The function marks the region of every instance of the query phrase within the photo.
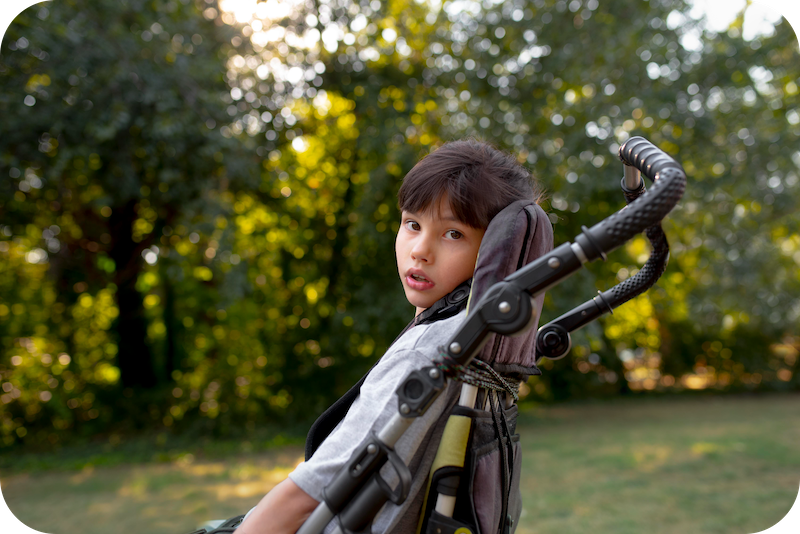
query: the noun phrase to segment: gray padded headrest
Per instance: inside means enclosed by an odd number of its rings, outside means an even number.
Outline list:
[[[542,208],[530,200],[521,200],[511,204],[496,215],[491,221],[482,240],[472,282],[470,305],[476,305],[490,287],[527,264],[553,249],[553,231],[551,223]],[[516,337],[490,335],[477,357],[493,366],[498,372],[509,375],[522,375],[541,374],[535,363],[535,339],[544,298],[542,294],[534,299],[534,318],[532,327],[524,333]]]

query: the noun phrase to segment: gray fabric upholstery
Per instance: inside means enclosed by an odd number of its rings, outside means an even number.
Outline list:
[[[553,232],[551,223],[541,207],[529,200],[512,203],[493,218],[482,240],[473,279],[470,307],[474,306],[491,286],[552,249],[553,245]],[[522,375],[541,374],[535,364],[535,339],[538,322],[545,295],[541,295],[534,300],[534,312],[536,316],[533,326],[522,335],[513,337],[491,335],[478,357],[485,362],[490,363],[501,373]]]

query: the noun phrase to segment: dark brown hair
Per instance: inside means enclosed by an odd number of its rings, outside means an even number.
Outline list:
[[[503,152],[487,143],[473,139],[466,139],[446,143],[426,156],[412,168],[405,177],[398,193],[399,208],[412,213],[419,213],[438,208],[441,199],[447,196],[454,215],[458,220],[475,228],[485,229],[496,214],[514,201],[528,199],[538,202],[541,195],[540,188],[529,171],[519,164],[513,155]]]

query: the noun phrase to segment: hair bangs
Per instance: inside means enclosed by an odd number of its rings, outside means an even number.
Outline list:
[[[447,198],[452,212],[459,221],[475,228],[486,228],[493,217],[506,206],[515,201],[528,198],[537,201],[539,194],[530,172],[520,165],[513,156],[498,150],[488,144],[472,139],[448,142],[423,158],[405,177],[398,193],[398,202],[401,210],[416,213],[438,211],[443,199]]]

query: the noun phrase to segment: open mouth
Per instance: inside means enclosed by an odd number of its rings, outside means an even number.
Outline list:
[[[432,283],[428,279],[421,275],[416,274],[413,274],[412,273],[411,278],[417,281],[429,283]]]

